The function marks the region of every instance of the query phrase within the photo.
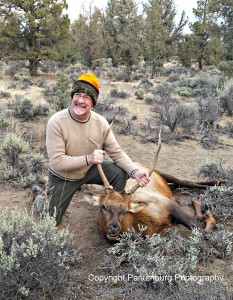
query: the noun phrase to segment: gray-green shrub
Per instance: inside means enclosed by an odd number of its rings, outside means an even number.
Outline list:
[[[111,90],[110,93],[110,97],[117,98],[125,99],[126,98],[130,96],[129,93],[128,93],[124,91],[119,90],[116,88],[115,88]]]
[[[57,83],[51,86],[44,91],[44,96],[50,107],[56,111],[58,111],[65,108],[69,106],[71,102],[70,85],[70,80],[68,76],[66,75],[61,75],[58,80]]]
[[[116,68],[117,67],[113,67],[109,68],[109,69],[107,73],[108,77],[112,79],[112,80],[119,81],[129,82],[131,80],[130,75],[130,73],[128,72],[126,67],[122,67]]]
[[[218,103],[215,99],[208,97],[204,99],[197,98],[199,99],[196,100],[198,107],[198,121],[200,130],[210,129],[214,129],[214,131],[217,127],[218,122],[221,115],[221,109],[218,104]]]
[[[1,131],[3,131],[9,127],[10,125],[10,123],[9,118],[4,115],[0,115],[0,125]]]
[[[24,210],[20,209],[13,210],[7,209],[1,213],[0,218],[0,281],[1,299],[41,299],[46,295],[46,299],[55,299],[59,297],[68,284],[68,280],[69,268],[76,264],[79,258],[78,250],[73,243],[73,237],[67,229],[58,232],[55,227],[56,223],[54,218],[46,214],[39,220],[35,221],[35,218]]]
[[[206,74],[201,74],[197,76],[193,77],[185,77],[179,81],[174,82],[175,87],[183,88],[185,87],[190,88],[193,97],[200,97],[204,98],[209,97],[216,97],[218,93],[219,81],[219,76],[211,76],[205,73]]]
[[[194,291],[198,294],[200,286],[194,290],[197,280],[201,282],[202,277],[209,274],[208,269],[198,268],[202,261],[206,267],[209,266],[213,259],[221,254],[227,259],[232,253],[232,240],[233,233],[226,231],[218,231],[214,234],[204,235],[199,229],[194,229],[187,238],[181,236],[175,228],[167,230],[165,235],[156,234],[149,237],[143,235],[144,228],[141,228],[139,233],[132,230],[123,233],[118,242],[108,249],[108,252],[118,259],[116,263],[123,262],[128,262],[123,266],[125,274],[134,274],[135,279],[134,283],[134,289],[144,287],[147,294],[150,288],[152,293],[160,294],[161,299],[179,298],[179,294],[185,289],[187,299],[192,299]],[[222,283],[218,288],[223,292],[229,294],[228,288]],[[192,287],[192,292],[187,289],[187,285]],[[194,281],[190,280],[193,276],[197,279]],[[183,276],[183,280],[179,279]]]
[[[182,86],[180,87],[178,87],[174,88],[174,92],[180,95],[180,96],[187,97],[187,98],[192,96],[192,89],[190,87]]]
[[[194,107],[192,106],[186,106],[183,104],[172,100],[168,98],[167,99],[162,101],[162,100],[159,101],[153,105],[153,111],[157,113],[159,116],[161,123],[167,126],[168,126],[169,129],[171,133],[175,132],[177,128],[182,128],[183,132],[186,133],[190,133],[196,124],[196,111]]]
[[[3,90],[0,90],[0,98],[10,98],[11,97],[11,93]]]
[[[46,116],[48,112],[49,108],[47,104],[35,104],[30,100],[21,95],[17,94],[16,94],[12,102],[8,105],[9,107],[12,111],[12,115],[17,118],[24,119],[22,120],[27,121],[31,119],[36,116]]]
[[[223,87],[219,94],[218,99],[220,107],[223,109],[224,113],[228,116],[232,116],[233,114],[233,79],[230,79],[225,82]]]
[[[218,224],[222,225],[231,224],[232,226],[233,218],[233,208],[232,204],[233,194],[233,186],[213,186],[215,187],[211,187],[200,196],[200,201],[202,202],[202,206],[209,210],[213,212],[216,217],[218,221]]]
[[[28,70],[27,72],[27,62],[25,61],[10,61],[8,64],[8,68],[6,69],[5,74],[11,76],[13,78],[17,73],[20,77],[21,75],[19,74],[25,73],[23,74],[27,74]]]
[[[230,169],[225,167],[222,161],[218,162],[211,160],[208,159],[200,165],[199,170],[199,175],[204,177],[208,178],[208,180],[218,179],[229,180],[232,172]]]
[[[138,87],[135,92],[136,99],[139,100],[143,100],[144,99],[145,91],[142,87]]]
[[[36,181],[37,177],[43,174],[44,170],[45,159],[43,155],[38,153],[33,153],[30,148],[29,143],[22,139],[21,137],[14,133],[9,133],[1,140],[0,151],[0,178],[1,180],[10,182],[20,186],[29,186]]]
[[[26,121],[33,118],[34,114],[32,101],[28,99],[21,95],[16,94],[15,97],[15,98],[10,105],[9,105],[12,110],[13,116],[20,118]]]

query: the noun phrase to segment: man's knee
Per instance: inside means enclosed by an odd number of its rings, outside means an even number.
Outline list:
[[[116,167],[114,171],[115,171],[115,176],[114,176],[112,184],[115,190],[119,192],[123,190],[124,190],[128,177],[128,175],[124,170],[117,166],[114,167]]]

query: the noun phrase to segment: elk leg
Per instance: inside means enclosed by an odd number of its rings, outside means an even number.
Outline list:
[[[163,171],[156,170],[156,174],[157,173],[163,177],[168,183],[171,183],[178,187],[196,188],[201,189],[205,189],[208,187],[206,186],[211,186],[223,184],[225,182],[222,180],[215,180],[203,182],[193,182],[179,179],[174,176],[167,173],[161,172]]]
[[[201,202],[199,200],[195,199],[196,200],[192,200],[192,204],[194,208],[195,212],[195,216],[197,220],[197,221],[201,222],[203,219],[204,218],[202,212],[201,206]]]
[[[216,221],[212,213],[211,212],[207,212],[204,216],[205,224],[206,222],[206,227],[204,228],[204,232],[206,233],[210,233],[214,228],[216,224]]]
[[[175,202],[170,205],[170,207],[169,212],[173,223],[180,224],[184,225],[185,227],[191,230],[199,226],[196,220],[189,214],[183,210],[183,208],[177,203]]]

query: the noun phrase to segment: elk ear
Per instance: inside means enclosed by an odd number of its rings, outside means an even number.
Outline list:
[[[149,205],[148,204],[148,203],[143,201],[139,201],[137,202],[130,202],[129,205],[128,212],[135,213],[139,212],[140,211]]]
[[[100,202],[100,196],[86,195],[82,198],[82,199],[88,203],[89,204],[93,206],[100,206],[99,200]]]

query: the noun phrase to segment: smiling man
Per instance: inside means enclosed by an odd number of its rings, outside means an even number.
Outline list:
[[[109,182],[116,191],[123,191],[128,177],[135,178],[141,187],[146,186],[150,179],[147,172],[138,170],[128,156],[122,149],[118,143],[111,129],[101,149],[95,149],[95,145],[89,139],[101,144],[103,137],[109,128],[109,125],[106,119],[92,110],[98,100],[100,85],[96,76],[91,73],[84,73],[75,81],[72,87],[71,94],[72,101],[71,106],[61,111],[54,114],[48,121],[46,135],[46,144],[49,161],[49,167],[48,190],[47,194],[49,202],[49,211],[52,215],[56,210],[56,220],[58,225],[60,221],[75,193],[83,184],[97,184],[104,185],[98,171],[97,164],[102,163],[103,170]],[[105,153],[107,153],[111,160],[105,160]]]

